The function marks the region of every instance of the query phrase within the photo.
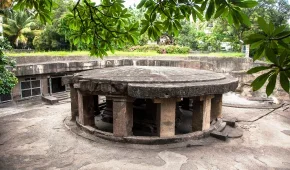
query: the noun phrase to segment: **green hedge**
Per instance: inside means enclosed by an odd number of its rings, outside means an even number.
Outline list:
[[[189,47],[185,47],[170,45],[166,45],[168,46],[160,46],[157,52],[161,54],[188,54],[190,52],[190,48]]]
[[[190,48],[188,47],[184,47],[172,45],[161,46],[157,45],[146,45],[142,46],[133,46],[128,49],[128,51],[145,52],[151,51],[155,51],[161,54],[188,54],[190,52]]]

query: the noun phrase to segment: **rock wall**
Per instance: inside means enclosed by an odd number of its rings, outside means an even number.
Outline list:
[[[239,78],[239,88],[236,90],[245,96],[265,96],[265,87],[257,92],[253,92],[250,86],[251,83],[259,74],[250,75],[246,74],[246,70],[258,65],[263,65],[266,63],[253,63],[252,59],[248,58],[217,57],[201,57],[197,56],[181,57],[146,57],[148,58],[140,57],[108,57],[103,60],[94,58],[87,56],[54,57],[46,56],[42,56],[38,57],[15,57],[17,65],[13,70],[17,76],[21,79],[28,76],[34,76],[41,77],[44,82],[47,76],[55,74],[70,74],[77,72],[94,69],[98,69],[106,67],[129,66],[158,66],[181,67],[209,70],[233,75],[235,77]],[[275,91],[275,96],[286,98],[289,98],[289,94],[285,94],[279,86]],[[19,83],[14,89],[16,99],[19,99]],[[43,87],[45,90],[47,87]]]

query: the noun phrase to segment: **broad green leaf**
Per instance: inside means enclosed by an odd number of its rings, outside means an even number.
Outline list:
[[[139,9],[143,7],[146,1],[147,0],[141,0],[139,4],[137,5],[137,9]]]
[[[246,38],[245,43],[246,44],[251,44],[258,41],[264,40],[266,37],[264,35],[260,34],[252,34]]]
[[[284,72],[286,71],[282,71],[281,73],[280,71],[280,83],[282,87],[285,91],[289,93],[289,78],[288,78],[286,73]]]
[[[279,45],[289,50],[290,50],[289,44],[286,44],[283,40],[279,40],[278,43]]]
[[[284,25],[281,26],[275,29],[274,33],[273,31],[273,36],[277,36],[275,35],[279,34],[285,30],[286,26]]]
[[[260,29],[262,29],[265,33],[269,35],[270,33],[269,26],[264,19],[260,17],[259,19],[258,17],[258,22]]]
[[[211,0],[207,9],[206,14],[205,12],[206,18],[206,20],[208,20],[213,16],[215,9],[215,4],[213,0]]]
[[[256,52],[254,56],[254,61],[255,61],[261,58],[261,57],[264,52],[264,46],[260,46],[260,47]]]
[[[276,35],[277,38],[279,38],[290,35],[290,31],[284,31]]]
[[[149,26],[149,23],[145,24],[147,25],[144,25],[140,32],[141,35],[145,33]]]
[[[216,12],[214,18],[218,18],[226,9],[226,5],[223,5],[219,7]]]
[[[235,5],[242,8],[251,8],[255,7],[258,3],[257,1],[245,0],[244,1],[242,0],[241,1],[237,1],[233,4]]]
[[[260,71],[265,70],[271,68],[268,66],[257,66],[259,67],[255,67],[247,71],[247,74],[251,74],[256,73]]]
[[[250,23],[249,17],[242,12],[239,12],[239,13],[242,17],[242,23],[249,27],[251,26],[251,21]]]
[[[288,56],[289,58],[289,52],[288,54],[287,50],[285,50],[280,54],[279,59],[279,66],[281,67],[285,67],[283,66],[287,63],[285,61]]]
[[[277,60],[276,54],[274,52],[271,48],[266,48],[265,50],[265,54],[268,59],[273,63],[277,64],[278,63]]]
[[[276,85],[277,74],[274,74],[270,76],[269,79],[268,85],[266,87],[266,92],[267,96],[270,96],[273,92]]]
[[[250,45],[250,49],[254,49],[258,48],[264,43],[266,43],[262,40],[259,41],[254,43]]]
[[[273,71],[270,71],[266,73],[261,75],[254,80],[251,85],[252,86],[254,91],[256,91],[260,89],[265,83],[268,78],[272,72]]]

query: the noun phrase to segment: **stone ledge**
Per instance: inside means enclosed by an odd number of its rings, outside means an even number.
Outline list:
[[[75,123],[77,127],[88,134],[107,140],[124,143],[138,144],[151,145],[156,145],[171,144],[176,143],[185,142],[193,140],[199,140],[206,137],[209,137],[211,132],[217,129],[221,123],[222,122],[218,121],[211,125],[210,129],[205,131],[199,131],[191,133],[186,134],[176,135],[174,137],[170,137],[144,136],[140,136],[120,137],[115,137],[114,138],[113,133],[107,132],[102,131],[90,126],[85,126],[80,124],[77,118]],[[69,128],[70,126],[74,126],[74,122],[73,124],[68,117],[64,121],[66,127]]]

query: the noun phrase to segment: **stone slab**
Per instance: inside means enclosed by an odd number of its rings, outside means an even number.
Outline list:
[[[42,100],[47,103],[52,105],[58,103],[58,99],[56,97],[50,96],[42,96]]]
[[[115,67],[86,71],[75,74],[73,78],[73,82],[78,81],[81,90],[90,93],[94,92],[99,94],[106,95],[110,94],[115,95],[123,95],[138,98],[161,98],[184,97],[200,96],[207,94],[222,94],[229,91],[234,91],[238,85],[238,80],[230,76],[226,76],[222,74],[209,71],[192,69],[188,68],[172,67],[129,66],[128,66],[122,67]]]

